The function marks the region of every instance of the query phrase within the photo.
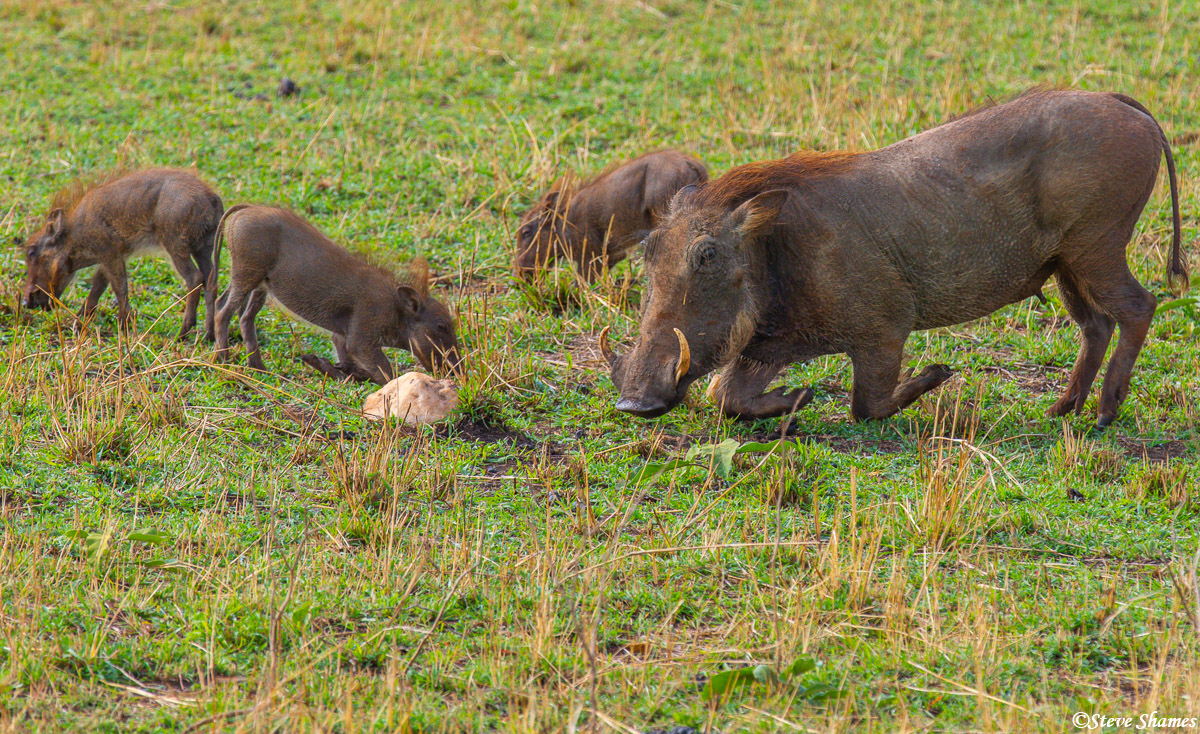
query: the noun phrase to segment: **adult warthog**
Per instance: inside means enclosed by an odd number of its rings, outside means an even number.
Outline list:
[[[620,398],[617,409],[644,417],[660,416],[682,400],[693,380],[722,367],[709,393],[727,414],[748,418],[778,417],[810,402],[812,389],[763,391],[786,364],[826,354],[848,353],[854,369],[852,412],[857,420],[889,417],[946,380],[952,374],[946,365],[929,365],[917,375],[900,380],[903,346],[910,332],[962,323],[1040,293],[1044,282],[1054,274],[1066,308],[1082,330],[1084,343],[1064,394],[1048,411],[1055,417],[1082,410],[1115,327],[1121,328],[1100,395],[1098,426],[1111,424],[1129,388],[1130,376],[1155,311],[1156,299],[1130,274],[1124,251],[1156,182],[1160,158],[1166,154],[1174,222],[1167,281],[1177,290],[1187,286],[1187,269],[1180,250],[1180,218],[1174,162],[1162,129],[1141,104],[1121,94],[1042,90],[969,115],[874,152],[800,153],[781,160],[744,165],[707,184],[683,189],[673,199],[669,216],[646,240],[647,281],[637,345],[620,358],[601,339]]]

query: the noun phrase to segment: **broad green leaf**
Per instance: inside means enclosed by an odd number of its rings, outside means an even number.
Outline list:
[[[1179,308],[1200,305],[1200,300],[1196,297],[1187,297],[1168,301],[1159,305],[1156,310],[1159,314]]]
[[[707,463],[711,462],[714,471],[719,477],[726,478],[731,474],[733,457],[740,446],[736,439],[730,438],[718,444],[709,444],[694,446],[686,453],[687,460],[703,460]]]
[[[142,566],[147,568],[166,569],[183,567],[185,564],[175,558],[155,558],[140,562]]]
[[[779,676],[772,668],[764,664],[761,664],[753,668],[753,675],[756,682],[766,685],[776,685],[779,681]]]
[[[107,555],[111,545],[111,533],[106,532],[104,533],[89,533],[84,542],[84,549],[90,560],[98,560]]]
[[[293,623],[299,626],[305,625],[311,617],[312,609],[312,605],[309,601],[297,606],[291,614]]]
[[[664,474],[682,468],[695,466],[692,462],[682,459],[674,459],[663,463],[651,463],[634,472],[628,477],[627,482],[634,485],[642,485],[654,482]]]
[[[748,442],[740,446],[736,452],[737,454],[768,453],[768,454],[794,448],[796,447],[796,441],[788,439],[779,439],[771,442]]]
[[[795,660],[782,671],[782,676],[789,679],[798,677],[810,672],[818,667],[817,661],[811,657],[807,656],[803,656]]]
[[[711,702],[715,700],[719,700],[727,694],[738,688],[756,683],[755,668],[751,667],[746,667],[740,669],[722,672],[711,677],[701,691],[701,699],[706,702]]]
[[[129,541],[157,544],[167,544],[171,542],[169,536],[153,531],[146,531],[142,532],[136,532],[130,533],[127,537]]]
[[[826,683],[815,683],[811,685],[797,688],[797,697],[815,703],[819,703],[837,699],[843,695],[843,691],[839,690],[836,686]]]

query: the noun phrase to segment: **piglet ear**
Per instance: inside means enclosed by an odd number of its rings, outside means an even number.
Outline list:
[[[46,224],[47,233],[52,237],[56,238],[62,234],[64,229],[64,211],[60,208],[56,208],[48,214]]]
[[[416,288],[408,285],[400,285],[397,289],[397,293],[401,310],[405,315],[414,316],[420,313],[422,309],[422,299],[421,295]]]
[[[410,263],[409,270],[411,282],[415,286],[415,290],[423,297],[428,295],[431,282],[430,268],[428,262],[424,256],[418,256]]]
[[[690,184],[685,186],[675,193],[670,203],[669,211],[673,214],[682,211],[687,205],[699,187],[695,184]]]
[[[761,193],[742,204],[727,217],[728,226],[746,239],[757,237],[774,225],[790,193],[782,188]]]

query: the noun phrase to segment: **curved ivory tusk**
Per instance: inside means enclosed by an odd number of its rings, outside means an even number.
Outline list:
[[[675,381],[677,385],[686,374],[690,368],[690,348],[685,335],[676,327],[674,331],[679,343],[680,357],[675,372]]]
[[[602,330],[599,337],[599,347],[601,352],[607,363],[611,366],[616,358],[610,346],[608,339],[608,335],[610,330],[610,326],[605,326]]]

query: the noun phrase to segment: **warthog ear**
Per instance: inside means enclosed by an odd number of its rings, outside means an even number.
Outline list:
[[[695,184],[689,184],[676,192],[671,201],[669,207],[669,213],[675,213],[683,210],[692,196],[699,187]]]
[[[411,263],[409,269],[412,283],[419,294],[423,297],[428,295],[431,278],[430,270],[427,259],[422,255],[415,258]]]
[[[415,315],[420,313],[423,308],[423,303],[421,295],[416,288],[408,285],[402,285],[397,287],[397,293],[401,310],[408,315]]]
[[[729,215],[727,221],[731,229],[735,230],[744,238],[752,238],[757,236],[775,223],[790,193],[783,189],[776,189],[761,193],[741,205]]]
[[[52,237],[56,238],[60,236],[64,229],[64,214],[62,208],[56,208],[48,214],[46,223],[47,233]]]

